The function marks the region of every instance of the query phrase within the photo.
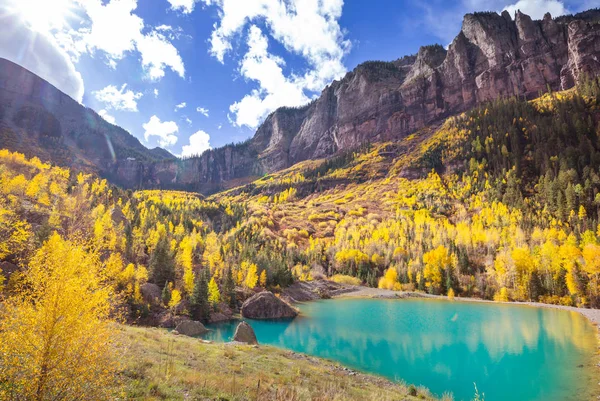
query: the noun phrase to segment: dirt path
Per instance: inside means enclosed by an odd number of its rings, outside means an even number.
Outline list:
[[[373,288],[358,286],[349,286],[346,292],[340,293],[333,296],[333,298],[376,298],[397,299],[420,298],[447,299],[447,297],[414,292],[404,292]],[[524,305],[538,307],[567,310],[579,313],[586,317],[588,320],[600,330],[600,309],[586,309],[559,305],[555,305],[532,302],[500,302],[504,304],[515,305]],[[474,298],[469,298],[455,297],[454,301],[470,302],[499,303],[497,302]]]

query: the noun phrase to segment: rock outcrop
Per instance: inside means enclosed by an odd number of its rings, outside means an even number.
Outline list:
[[[175,326],[175,330],[180,334],[188,336],[193,336],[191,337],[198,336],[204,334],[208,331],[202,323],[197,321],[188,320],[184,320]]]
[[[271,292],[266,291],[257,294],[245,301],[241,309],[241,313],[243,317],[253,319],[287,319],[296,317],[298,313],[295,309],[285,302],[277,297]]]
[[[236,328],[233,339],[233,341],[238,342],[246,343],[252,345],[258,344],[258,342],[254,331],[248,323],[243,321],[244,322],[240,322]]]
[[[145,303],[153,305],[157,305],[161,303],[161,291],[159,287],[155,284],[151,283],[145,283],[140,286],[140,291],[143,299]]]
[[[417,54],[391,62],[369,62],[361,64],[343,78],[328,85],[314,102],[299,108],[280,108],[267,117],[252,139],[241,144],[210,150],[198,157],[183,160],[173,159],[157,150],[142,149],[136,139],[112,126],[88,109],[84,108],[40,79],[36,80],[0,60],[0,134],[4,147],[18,151],[28,143],[22,139],[34,135],[52,138],[65,151],[78,149],[77,163],[95,165],[102,174],[116,183],[129,187],[158,187],[166,189],[182,189],[208,193],[245,183],[264,174],[282,169],[304,160],[327,157],[341,151],[355,148],[364,143],[399,139],[414,131],[493,99],[516,95],[530,99],[547,90],[561,90],[573,87],[582,74],[600,74],[600,9],[554,19],[548,13],[542,20],[536,21],[518,11],[515,15],[486,12],[465,15],[460,32],[446,50],[438,45],[422,47]],[[119,150],[112,154],[97,140],[107,133]],[[74,123],[84,117],[94,122],[93,127]]]

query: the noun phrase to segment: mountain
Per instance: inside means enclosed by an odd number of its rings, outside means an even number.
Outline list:
[[[5,111],[7,101],[12,102],[12,113],[0,112],[2,124],[35,130],[42,153],[59,162],[91,164],[114,182],[127,187],[182,189],[211,193],[251,181],[263,175],[289,167],[301,161],[327,157],[373,142],[399,140],[424,127],[439,125],[443,119],[497,98],[515,96],[531,99],[548,90],[563,90],[573,87],[581,76],[600,74],[600,10],[592,10],[575,15],[553,18],[548,14],[539,22],[520,12],[515,13],[514,21],[506,11],[500,15],[493,12],[466,14],[461,31],[447,49],[437,45],[422,47],[417,54],[389,62],[365,62],[341,79],[328,85],[318,98],[306,106],[297,108],[280,108],[273,112],[258,129],[254,137],[243,143],[210,150],[198,157],[182,160],[169,158],[155,150],[150,152],[124,131],[105,122],[92,111],[84,108],[39,79],[19,70],[2,68],[0,84],[0,100]],[[22,150],[14,128],[13,136],[2,140],[10,150]],[[111,160],[102,132],[108,132],[117,156]],[[21,105],[19,98],[32,98],[30,91],[39,91],[32,111],[29,104]],[[53,144],[59,131],[58,139],[64,151],[48,149],[47,142]],[[53,100],[42,102],[41,95]],[[14,74],[28,78],[13,79]],[[57,108],[63,102],[69,106]],[[37,127],[45,121],[43,130]]]
[[[127,131],[106,121],[91,109],[86,108],[41,78],[8,60],[0,59],[0,147],[21,152],[29,156],[36,156],[63,166],[68,166],[76,169],[95,172],[112,179],[117,183],[132,185],[128,182],[119,182],[118,177],[112,175],[116,160],[134,159],[142,163],[148,163],[175,158],[168,151],[158,148],[149,150]]]
[[[461,31],[447,49],[438,45],[422,47],[417,54],[391,62],[367,62],[360,65],[339,81],[335,81],[323,90],[319,98],[302,108],[280,108],[270,115],[249,142],[208,151],[200,157],[183,161],[158,163],[142,178],[131,174],[130,163],[120,164],[116,173],[126,182],[212,192],[285,168],[304,160],[322,158],[371,142],[400,139],[423,127],[436,124],[446,117],[472,108],[478,104],[501,97],[518,96],[531,99],[548,90],[563,90],[573,87],[582,74],[596,74],[600,72],[600,11],[592,10],[573,16],[565,16],[554,19],[548,14],[540,21],[534,21],[527,15],[517,11],[514,21],[508,13],[478,13],[465,15]]]

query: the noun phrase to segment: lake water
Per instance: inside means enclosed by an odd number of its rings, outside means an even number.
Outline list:
[[[447,391],[453,394],[455,400],[471,400],[474,394],[474,382],[487,401],[572,401],[591,400],[591,389],[597,389],[600,379],[592,366],[597,343],[595,328],[583,317],[577,313],[560,310],[496,304],[431,300],[337,299],[300,304],[301,316],[292,321],[248,321],[255,330],[259,343],[271,345],[337,361],[351,368],[426,387],[438,396]],[[217,341],[231,341],[236,322],[209,326],[213,330],[205,338]]]

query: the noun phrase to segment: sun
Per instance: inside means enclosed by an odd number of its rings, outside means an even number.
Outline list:
[[[34,30],[42,32],[62,28],[68,22],[67,19],[72,16],[75,5],[73,0],[9,0],[9,8]]]

